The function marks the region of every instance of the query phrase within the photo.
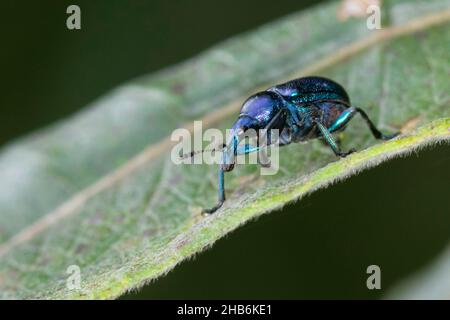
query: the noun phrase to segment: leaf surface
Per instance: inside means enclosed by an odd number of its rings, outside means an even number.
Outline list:
[[[274,210],[313,191],[394,157],[430,144],[449,140],[450,6],[449,0],[416,1],[387,1],[383,11],[389,23],[382,30],[368,31],[365,20],[351,19],[343,23],[336,18],[338,3],[334,2],[295,14],[229,40],[182,64],[128,83],[88,106],[77,115],[5,147],[0,155],[0,298],[112,298],[166,273],[178,263],[209,246],[215,241],[250,219]],[[170,159],[171,146],[170,135],[175,128],[186,127],[191,130],[193,120],[202,120],[204,127],[229,128],[246,96],[279,82],[307,74],[319,74],[335,79],[347,89],[354,105],[363,107],[383,131],[403,130],[404,136],[382,144],[374,141],[362,120],[355,117],[344,134],[343,148],[356,147],[360,152],[338,162],[330,150],[317,141],[302,145],[291,145],[280,150],[280,172],[274,176],[259,176],[256,166],[240,166],[226,176],[228,201],[217,214],[203,219],[198,213],[198,208],[211,206],[216,200],[216,166],[175,166]],[[78,265],[81,271],[81,290],[70,290],[67,286],[67,267]]]

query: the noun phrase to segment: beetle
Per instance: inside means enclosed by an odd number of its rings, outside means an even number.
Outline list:
[[[335,81],[322,77],[310,76],[292,80],[269,88],[250,96],[242,105],[238,118],[232,127],[226,143],[222,150],[222,160],[218,172],[218,202],[213,208],[203,210],[203,214],[210,214],[216,211],[224,204],[225,198],[224,173],[233,171],[236,155],[246,154],[260,150],[272,142],[269,136],[266,137],[267,144],[254,146],[246,144],[242,147],[238,147],[239,142],[243,139],[247,130],[253,129],[257,132],[264,128],[266,133],[273,129],[279,129],[278,144],[282,146],[292,143],[307,141],[313,139],[320,138],[324,140],[338,157],[345,157],[356,150],[352,149],[343,152],[331,134],[344,130],[351,119],[359,113],[365,121],[374,137],[381,140],[388,140],[397,136],[399,132],[392,134],[384,134],[380,132],[364,111],[360,108],[351,106],[349,96],[343,87]]]

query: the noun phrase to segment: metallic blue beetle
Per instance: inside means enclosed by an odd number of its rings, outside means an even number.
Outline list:
[[[261,150],[265,145],[252,146],[247,144],[242,147],[237,147],[248,129],[255,129],[258,133],[260,128],[265,130],[278,129],[280,134],[278,141],[280,146],[316,138],[323,138],[337,156],[344,157],[355,151],[354,148],[344,153],[333,138],[332,133],[344,130],[346,126],[357,112],[361,115],[376,139],[387,140],[395,137],[398,133],[386,135],[379,131],[363,110],[351,106],[348,95],[342,86],[332,80],[321,77],[312,76],[297,79],[269,88],[250,97],[244,102],[237,120],[233,126],[229,137],[223,151],[223,162],[219,167],[219,194],[217,204],[212,208],[203,210],[204,213],[212,213],[219,209],[225,200],[224,173],[233,170],[235,157],[240,154],[245,154]],[[266,145],[271,143],[270,137],[266,137]]]

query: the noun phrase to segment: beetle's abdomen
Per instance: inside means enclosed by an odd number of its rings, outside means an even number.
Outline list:
[[[349,97],[344,88],[339,84],[329,79],[315,76],[311,76],[292,80],[282,84],[274,86],[268,90],[279,94],[288,101],[297,105],[306,103],[327,100],[340,100],[346,102],[349,106],[350,102]]]
[[[313,106],[303,107],[299,107],[299,114],[302,120],[301,124],[298,128],[293,140],[297,142],[317,138],[322,136],[320,129],[315,125],[315,120],[319,121],[323,125],[327,128],[331,128],[335,123],[336,121],[348,107],[346,104],[335,102],[322,101],[324,102],[316,102]],[[332,130],[332,132],[343,130],[345,126]]]
[[[343,104],[332,102],[322,102],[317,105],[317,106],[319,110],[320,117],[319,115],[319,120],[326,128],[330,128],[336,121],[342,113],[343,112],[349,107]]]

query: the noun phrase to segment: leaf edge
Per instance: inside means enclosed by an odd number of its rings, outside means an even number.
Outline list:
[[[88,295],[80,293],[67,296],[55,294],[52,298],[83,299],[114,299],[127,292],[136,290],[166,274],[183,261],[190,258],[210,247],[225,235],[246,223],[264,214],[281,209],[286,205],[293,203],[318,190],[347,179],[365,170],[372,168],[396,158],[408,155],[430,146],[442,143],[450,143],[450,117],[437,119],[422,126],[411,133],[402,135],[392,140],[377,144],[334,162],[330,163],[306,176],[300,178],[290,185],[279,189],[272,188],[259,195],[250,205],[240,209],[228,208],[217,214],[201,219],[189,229],[172,240],[167,247],[171,248],[175,246],[178,250],[169,255],[160,255],[167,257],[158,264],[150,266],[132,274],[126,274],[120,279],[115,280],[106,286],[100,286]]]

